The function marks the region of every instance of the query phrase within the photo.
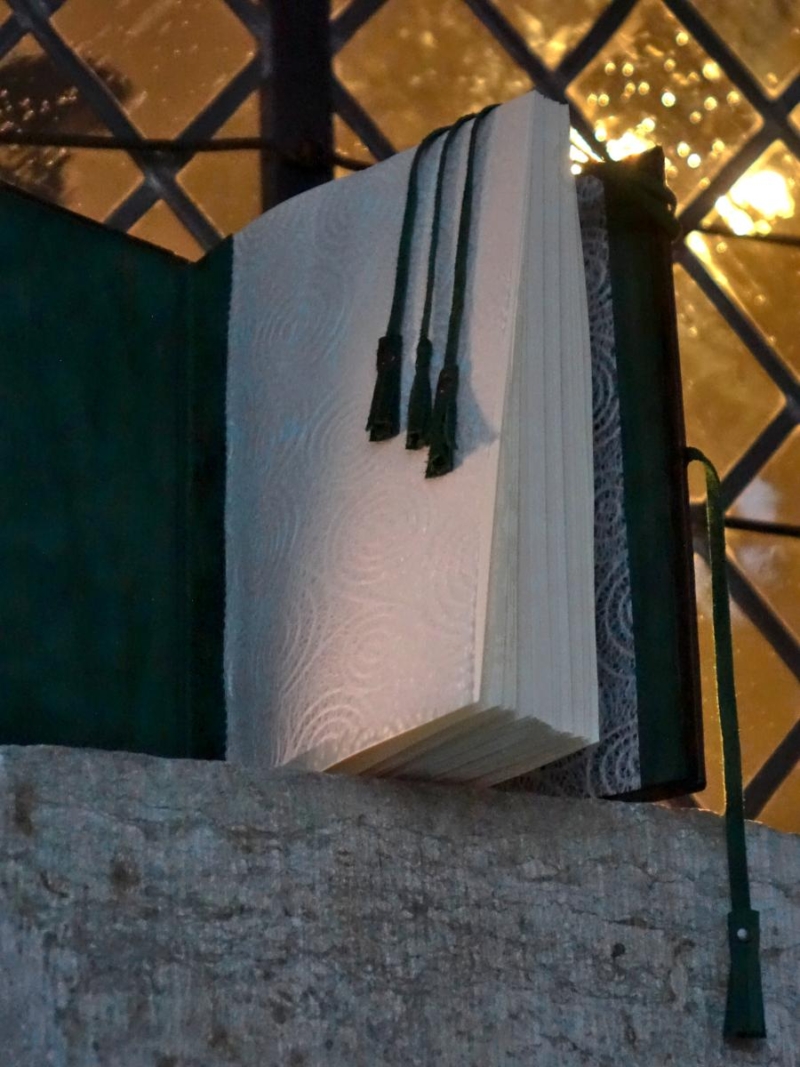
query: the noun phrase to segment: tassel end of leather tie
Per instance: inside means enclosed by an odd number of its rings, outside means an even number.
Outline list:
[[[729,1038],[765,1038],[765,1025],[759,951],[759,913],[749,908],[739,908],[729,912],[728,921],[730,956],[730,973],[724,1027],[724,1035]]]
[[[434,402],[430,438],[430,448],[426,474],[427,478],[442,476],[452,471],[455,463],[457,416],[457,395],[459,374],[457,365],[442,368],[439,378]]]
[[[370,434],[370,441],[381,441],[391,439],[399,433],[400,423],[400,398],[402,359],[402,337],[398,334],[388,334],[379,340],[377,356],[377,374],[369,416],[366,427]]]
[[[412,450],[420,449],[429,443],[432,414],[432,397],[430,381],[430,367],[433,350],[432,341],[422,338],[418,344],[414,378],[409,399],[406,448]]]

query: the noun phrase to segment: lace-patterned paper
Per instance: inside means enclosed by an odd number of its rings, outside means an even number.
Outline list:
[[[407,452],[402,436],[377,446],[363,430],[374,382],[376,342],[385,328],[411,153],[406,153],[373,170],[284,203],[235,237],[229,342],[228,403],[226,674],[229,757],[265,767],[295,761],[317,769],[474,702],[479,696],[502,401],[511,346],[522,239],[518,222],[506,205],[524,203],[528,139],[539,109],[560,107],[534,94],[507,105],[486,123],[490,141],[481,165],[486,172],[474,233],[473,287],[481,293],[481,315],[468,317],[459,404],[459,466],[444,479],[424,480],[425,452]],[[408,309],[404,356],[404,407],[413,374],[415,330],[421,311],[427,238],[415,243],[417,285]],[[449,300],[438,300],[434,333],[440,359]],[[453,262],[454,225],[442,233],[442,261]],[[418,233],[429,234],[432,194],[421,204]],[[420,186],[432,193],[437,151],[424,164],[430,172]],[[470,352],[491,351],[494,359],[470,361]],[[462,168],[467,136],[459,138]]]
[[[509,783],[507,788],[521,788],[561,796],[603,797],[633,791],[641,786],[639,750],[635,653],[632,622],[631,592],[623,493],[623,463],[608,242],[602,181],[587,175],[576,180],[589,308],[592,364],[595,518],[596,631],[600,706],[601,742]]]

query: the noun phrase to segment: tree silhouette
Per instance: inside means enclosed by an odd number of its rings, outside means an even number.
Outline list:
[[[34,56],[15,56],[0,66],[0,133],[9,134],[16,132],[39,136],[77,134],[108,133],[107,129],[74,85],[67,80],[45,53]],[[71,157],[71,150],[63,147],[14,146],[2,145],[0,149],[0,179],[48,200],[63,204],[66,191],[65,169]],[[132,88],[128,79],[109,66],[84,57],[84,61],[121,102],[129,98]]]

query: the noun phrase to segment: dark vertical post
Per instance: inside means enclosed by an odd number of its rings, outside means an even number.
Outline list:
[[[330,0],[261,0],[268,12],[271,26],[270,56],[265,58],[268,68],[261,94],[261,113],[262,135],[289,154],[301,157],[303,164],[291,162],[274,154],[265,154],[262,163],[262,196],[265,209],[332,178],[332,168],[327,159],[332,149],[331,93]]]

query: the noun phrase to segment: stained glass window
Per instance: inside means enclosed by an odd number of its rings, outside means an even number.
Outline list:
[[[429,129],[488,102],[510,98],[534,86],[571,104],[576,141],[607,158],[622,158],[657,143],[663,145],[685,235],[676,248],[675,274],[688,435],[719,465],[728,512],[730,568],[748,813],[782,829],[800,831],[800,465],[800,219],[800,0],[692,0],[330,0],[335,145],[345,155],[368,163],[417,142]],[[258,135],[271,61],[259,52],[270,4],[244,0],[111,0],[103,5],[87,0],[0,0],[0,134],[106,134],[135,141],[136,137],[203,138]],[[193,259],[262,211],[262,156],[255,152],[161,156],[62,147],[0,144],[0,178]],[[722,795],[717,729],[709,696],[711,669],[706,564],[698,557],[697,572],[710,786],[696,801],[719,811]],[[702,484],[692,480],[693,507],[701,508]]]
[[[800,756],[800,553],[797,481],[800,473],[800,430],[793,430],[800,412],[800,253],[796,201],[800,179],[800,137],[786,113],[800,119],[800,3],[783,0],[741,6],[640,1],[635,5],[586,1],[567,5],[525,0],[424,5],[413,0],[385,0],[357,31],[350,22],[334,70],[364,113],[363,136],[379,157],[383,150],[375,128],[400,149],[442,121],[473,108],[484,95],[505,100],[523,77],[572,104],[574,124],[595,150],[617,160],[659,143],[666,152],[668,180],[678,197],[687,236],[676,257],[676,287],[688,437],[716,461],[723,476],[732,522],[756,527],[730,529],[734,624],[749,814],[800,832],[796,771],[784,774],[791,761],[770,759],[793,745],[792,760]],[[710,689],[712,664],[706,564],[698,560],[698,589],[709,785],[696,802],[720,811],[723,801],[719,740]],[[694,473],[691,496],[699,509],[703,484]],[[487,43],[487,31],[505,52],[504,59]]]

